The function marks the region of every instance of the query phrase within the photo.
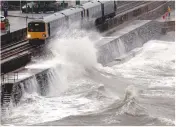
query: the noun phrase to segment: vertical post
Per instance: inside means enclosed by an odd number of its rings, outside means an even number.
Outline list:
[[[63,10],[64,8],[64,3],[65,5],[64,0],[63,1]]]
[[[20,1],[20,12],[22,12],[21,9],[21,0]]]
[[[26,27],[28,27],[27,24],[27,20],[28,16],[26,14]]]
[[[33,13],[33,4],[32,6],[32,15]]]
[[[38,14],[40,11],[40,0],[39,0],[38,5]]]
[[[5,77],[3,73],[2,75],[1,86],[5,81]]]
[[[27,4],[27,0],[26,1],[26,14],[27,12],[27,7],[28,9]]]
[[[32,6],[32,19],[33,17],[33,4]]]
[[[12,79],[15,84],[15,78],[16,76],[14,72],[13,75],[14,73],[13,78],[14,79]]]
[[[28,8],[27,4],[27,0],[26,1],[26,28],[27,26],[27,12]]]
[[[45,6],[45,2],[44,0],[43,7],[43,11],[42,12],[44,13]]]

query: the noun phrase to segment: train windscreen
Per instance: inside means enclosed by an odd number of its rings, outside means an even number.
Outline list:
[[[34,22],[36,23],[29,23],[28,26],[28,31],[31,32],[45,32],[45,23],[38,23]]]

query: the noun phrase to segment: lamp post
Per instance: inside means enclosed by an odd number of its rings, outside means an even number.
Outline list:
[[[28,16],[26,14],[26,28],[27,26],[27,22]]]
[[[33,4],[32,6],[32,19],[33,17]]]
[[[27,4],[27,0],[26,1],[26,14],[27,12],[27,7],[28,9]]]
[[[38,14],[40,11],[40,0],[39,0],[38,5]]]
[[[26,1],[26,28],[27,26],[27,20],[28,18],[27,13],[28,11],[27,0]]]
[[[63,2],[62,6],[63,4],[63,10],[64,8],[64,3],[65,5],[64,1],[65,0],[63,0],[62,4]]]
[[[20,12],[22,12],[21,9],[21,0],[20,1]]]

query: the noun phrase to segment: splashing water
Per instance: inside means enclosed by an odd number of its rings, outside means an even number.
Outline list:
[[[88,36],[85,35],[85,32],[81,31],[82,36],[80,38],[80,35],[76,32],[74,30],[73,34],[75,33],[76,35],[74,37],[72,36],[68,38],[60,38],[55,40],[50,43],[47,50],[51,50],[52,53],[54,57],[53,56],[53,61],[58,62],[59,64],[56,65],[61,67],[56,67],[56,66],[50,71],[49,76],[50,82],[49,80],[50,93],[54,94],[55,93],[61,93],[58,91],[60,91],[64,92],[68,87],[69,82],[72,80],[78,79],[84,75],[86,73],[87,69],[91,69],[96,67],[98,63],[97,62],[97,57],[96,55],[97,51],[95,47],[94,46],[94,42],[89,39]],[[65,87],[62,89],[64,90],[60,90],[63,88],[61,86]],[[59,63],[58,61],[59,61],[61,62]]]
[[[113,101],[112,99],[106,98],[105,93],[99,92],[96,86],[100,85],[99,84],[86,77],[85,74],[90,72],[86,70],[97,68],[98,67],[96,52],[97,54],[97,50],[94,46],[94,41],[88,37],[87,33],[82,31],[79,33],[73,31],[69,38],[65,38],[64,36],[57,38],[48,45],[47,50],[50,50],[52,55],[52,59],[48,59],[40,60],[35,63],[26,66],[27,69],[46,69],[50,68],[47,74],[48,79],[49,92],[47,96],[43,97],[38,94],[38,84],[35,77],[27,81],[24,86],[24,93],[20,103],[18,107],[13,107],[11,114],[3,123],[12,123],[16,125],[22,125],[27,124],[27,125],[54,120],[60,119],[67,116],[71,115],[84,113],[99,110]],[[103,101],[104,99],[108,100],[105,104]],[[90,96],[89,93],[94,93],[94,95]],[[70,94],[65,94],[69,91],[70,89]],[[80,92],[73,93],[78,90]],[[84,85],[87,86],[89,87],[84,87]]]
[[[54,54],[56,58],[61,59],[65,61],[74,64],[72,65],[77,65],[81,67],[79,68],[85,68],[94,67],[97,63],[96,52],[97,52],[95,48],[94,49],[94,44],[86,37],[81,38],[75,39],[76,38],[61,39],[57,40],[50,45],[52,45],[52,49],[51,49],[54,53],[52,54]]]
[[[29,91],[26,91],[21,101],[19,106],[13,108],[10,114],[3,122],[3,124],[7,124],[11,123],[15,125],[28,125],[51,121],[60,120],[55,122],[59,123],[65,118],[69,116],[69,118],[75,118],[79,115],[92,114],[98,114],[95,119],[97,123],[101,124],[101,117],[108,115],[110,121],[118,121],[118,124],[126,125],[126,121],[132,121],[136,120],[138,122],[145,121],[144,117],[138,117],[138,115],[144,114],[146,115],[145,109],[142,107],[146,107],[145,102],[141,108],[141,93],[133,85],[128,86],[119,80],[113,80],[113,78],[118,77],[119,72],[125,77],[131,74],[136,82],[142,86],[146,85],[149,81],[145,82],[141,81],[138,77],[142,76],[150,79],[156,78],[155,75],[149,76],[149,70],[155,70],[152,63],[155,58],[155,60],[162,56],[160,53],[163,51],[164,46],[159,47],[155,53],[155,48],[157,49],[157,44],[153,47],[152,51],[145,53],[147,54],[142,53],[141,56],[126,63],[127,64],[118,65],[118,67],[104,67],[97,63],[97,50],[95,47],[95,42],[89,38],[89,34],[82,31],[80,33],[76,30],[68,35],[63,35],[51,41],[51,42],[46,49],[52,51],[53,58],[47,61],[45,60],[38,62],[35,67],[35,64],[28,66],[28,69],[38,67],[46,69],[47,68],[51,68],[47,75],[50,79],[48,83],[49,87],[49,96],[43,97],[37,94],[33,94],[38,92],[37,83],[35,80],[28,82],[33,85],[29,87]],[[123,95],[125,94],[124,98],[114,98],[110,97],[106,91],[107,86],[116,91],[122,91]],[[98,71],[98,77],[100,74],[103,78],[102,80],[101,76],[99,81],[89,77],[85,74],[93,75],[93,70]],[[97,113],[103,111],[105,110],[105,114],[101,116]],[[154,57],[153,56],[150,52],[156,54],[161,50],[159,54]],[[172,59],[167,58],[166,61],[161,61],[166,63]],[[108,107],[113,110],[108,110],[109,114],[106,112]],[[126,88],[125,93],[121,88]],[[124,52],[124,48],[121,51],[122,55]],[[115,108],[111,105],[115,103]],[[67,125],[69,123],[68,119],[66,121]],[[105,122],[109,120],[109,119],[104,119]],[[119,102],[123,102],[121,104],[115,102]],[[88,123],[92,123],[91,119]],[[82,122],[83,126],[86,122]],[[110,76],[107,79],[106,75]],[[148,109],[147,107],[148,112],[152,112]],[[87,117],[88,119],[94,117]],[[115,116],[111,115],[115,113]],[[77,119],[80,120],[79,116]],[[142,82],[137,82],[138,80]],[[36,85],[33,87],[34,83]]]

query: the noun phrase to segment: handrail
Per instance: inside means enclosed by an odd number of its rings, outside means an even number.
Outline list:
[[[18,80],[18,72],[13,72],[13,73],[11,73],[11,75],[8,74],[1,74],[1,85],[6,83],[15,83],[15,81],[17,81]],[[13,74],[13,75],[12,75]]]

